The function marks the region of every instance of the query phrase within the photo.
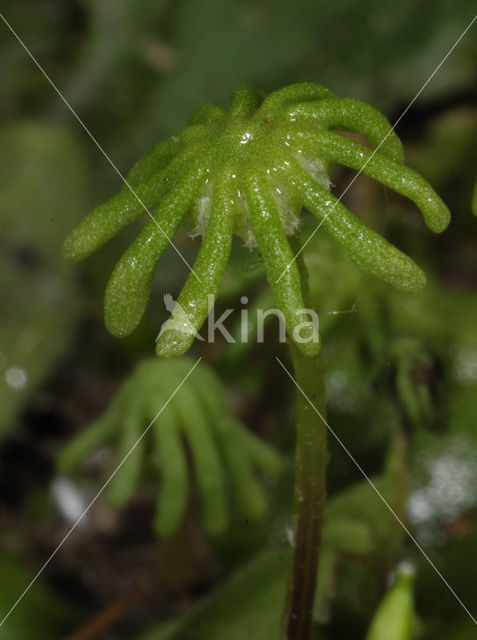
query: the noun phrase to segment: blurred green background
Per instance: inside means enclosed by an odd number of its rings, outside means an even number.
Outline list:
[[[416,259],[429,273],[429,286],[419,294],[401,294],[359,272],[321,231],[306,248],[313,300],[319,312],[323,335],[330,423],[406,522],[474,615],[477,550],[477,225],[470,206],[477,172],[477,28],[474,24],[398,125],[409,164],[428,179],[453,212],[450,228],[437,238],[426,230],[412,204],[361,176],[343,198],[350,209]],[[59,478],[54,467],[59,450],[108,406],[117,389],[141,359],[153,353],[154,338],[166,316],[161,295],[178,292],[187,269],[173,251],[166,253],[158,272],[151,306],[137,331],[124,341],[110,337],[102,324],[102,297],[108,274],[138,228],[124,233],[83,264],[68,266],[61,255],[61,241],[83,214],[120,189],[119,177],[50,86],[4,23],[0,23],[0,217],[1,223],[0,398],[0,617],[7,611],[68,530],[78,510],[93,497],[114,466],[114,453],[106,448],[89,458],[74,480]],[[179,130],[194,107],[208,101],[224,104],[237,84],[251,84],[267,92],[297,81],[318,81],[340,95],[365,99],[395,122],[475,15],[475,3],[468,1],[315,1],[149,0],[3,0],[2,13],[123,173],[158,140]],[[0,639],[49,638],[154,638],[271,640],[277,633],[284,586],[293,471],[293,392],[273,356],[288,357],[271,325],[264,345],[195,345],[226,386],[229,404],[249,428],[280,450],[289,463],[281,480],[268,480],[269,513],[264,520],[250,524],[232,510],[232,524],[222,537],[206,536],[197,517],[194,496],[185,523],[172,538],[158,540],[151,525],[158,479],[147,467],[140,487],[127,509],[115,510],[102,498],[62,548],[42,576],[0,629]],[[331,440],[328,513],[316,614],[316,639],[365,639],[369,624],[398,564],[404,559],[416,566],[414,638],[464,640],[475,637],[475,625],[379,500],[338,444]],[[224,306],[237,306],[242,294],[258,302],[266,297],[259,254],[237,245],[222,290]],[[184,255],[192,260],[198,246],[183,229],[176,242]],[[334,193],[341,194],[354,174],[338,167],[333,172]],[[304,239],[312,232],[313,222],[307,217],[302,230]]]

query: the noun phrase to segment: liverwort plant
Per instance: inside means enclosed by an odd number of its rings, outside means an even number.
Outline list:
[[[325,490],[327,435],[324,378],[321,365],[319,340],[313,340],[307,312],[311,307],[308,290],[308,276],[297,234],[301,211],[305,206],[362,269],[405,291],[418,291],[425,283],[425,274],[411,259],[352,215],[329,191],[328,164],[334,161],[359,170],[412,200],[421,211],[428,227],[437,233],[445,229],[451,219],[447,208],[422,176],[404,165],[402,145],[385,117],[364,102],[347,98],[342,99],[320,85],[307,83],[288,86],[265,97],[245,86],[234,90],[229,109],[209,104],[194,110],[185,128],[177,135],[160,143],[133,166],[122,192],[90,213],[65,241],[64,256],[75,261],[87,256],[152,207],[155,214],[118,262],[107,285],[105,299],[105,325],[116,336],[127,336],[138,325],[148,302],[157,263],[185,216],[194,218],[196,235],[204,236],[198,256],[178,299],[187,321],[181,325],[173,317],[157,339],[157,355],[164,357],[178,356],[186,352],[208,314],[208,296],[216,296],[231,248],[233,234],[242,238],[247,246],[259,248],[275,302],[285,318],[297,385],[297,435],[292,564],[285,607],[283,638],[301,640],[309,637],[317,570]],[[374,150],[336,132],[347,131],[363,135]]]
[[[72,440],[62,451],[57,461],[58,471],[69,474],[84,457],[99,447],[117,442],[119,460],[124,462],[109,484],[107,497],[115,507],[124,507],[133,496],[146,458],[150,456],[161,480],[161,489],[154,520],[155,531],[161,536],[169,536],[177,530],[184,517],[188,501],[188,479],[187,456],[183,441],[187,443],[193,462],[193,468],[202,506],[202,518],[205,529],[215,535],[223,532],[228,522],[226,470],[241,512],[244,517],[254,520],[263,517],[267,508],[265,491],[254,472],[256,468],[272,476],[279,474],[283,466],[282,458],[271,446],[259,439],[232,415],[225,399],[225,392],[218,378],[208,366],[202,364],[200,376],[186,377],[194,363],[188,357],[167,362],[154,357],[143,360],[122,385],[108,408],[96,421]],[[185,378],[179,395],[173,393]],[[149,423],[152,433],[142,436]]]

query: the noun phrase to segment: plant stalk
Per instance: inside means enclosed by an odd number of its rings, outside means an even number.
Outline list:
[[[290,341],[291,352],[297,386],[296,394],[297,412],[296,419],[296,463],[294,497],[292,562],[285,605],[283,629],[283,640],[308,640],[310,635],[319,557],[323,519],[323,511],[326,494],[326,467],[328,459],[327,442],[325,380],[321,362],[321,355],[314,357],[306,356]],[[304,261],[300,259],[299,264],[306,303],[309,304],[308,277]]]

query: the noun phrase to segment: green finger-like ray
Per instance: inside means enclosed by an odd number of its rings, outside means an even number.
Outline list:
[[[299,83],[290,85],[272,93],[267,96],[258,110],[255,118],[260,119],[269,116],[277,115],[283,108],[295,102],[312,101],[334,97],[333,93],[322,85],[309,82]]]
[[[121,191],[129,191],[131,186],[135,191],[138,186],[157,176],[162,180],[163,185],[158,193],[161,197],[183,174],[188,166],[197,158],[204,146],[200,138],[204,138],[208,127],[200,126],[190,126],[184,128],[180,136],[175,136],[163,142],[168,144],[160,148],[161,143],[138,161],[132,168],[126,178],[127,182],[122,184]],[[162,191],[165,185],[166,190]]]
[[[208,127],[201,125],[187,126],[181,131],[180,136],[174,136],[161,142],[137,161],[130,170],[126,177],[126,182],[122,183],[121,191],[127,191],[131,187],[135,188],[151,178],[163,169],[164,182],[170,186],[173,180],[178,177],[195,155],[199,152],[201,147],[200,142],[207,135]],[[186,146],[195,142],[191,147]]]
[[[227,113],[226,109],[214,104],[205,104],[196,108],[190,115],[188,119],[188,125],[199,124],[211,124],[219,121],[223,119]]]
[[[428,227],[435,232],[442,232],[448,225],[450,221],[450,213],[447,207],[423,177],[413,170],[407,167],[399,165],[359,144],[335,133],[322,131],[308,131],[299,133],[295,132],[286,135],[286,139],[290,144],[295,144],[306,152],[318,153],[327,160],[341,163],[366,174],[399,193],[411,199],[421,211]]]
[[[95,209],[82,220],[74,229],[65,240],[63,244],[63,252],[66,258],[72,261],[78,261],[90,255],[108,241],[129,224],[144,215],[160,202],[164,195],[187,173],[187,168],[194,160],[198,153],[199,146],[192,145],[179,154],[163,169],[157,173],[154,170],[144,183],[136,184],[133,192],[128,188]]]
[[[202,505],[204,527],[212,534],[219,534],[225,529],[228,519],[226,501],[224,471],[218,453],[217,447],[212,435],[207,417],[200,405],[196,392],[188,384],[181,388],[180,397],[174,403],[174,407],[180,417],[182,430],[186,438],[192,454],[194,469]]]
[[[211,423],[219,424],[225,415],[227,415],[230,411],[225,398],[225,389],[216,375],[204,365],[202,365],[200,375],[195,378],[194,385]]]
[[[162,481],[154,519],[154,527],[159,536],[168,536],[174,533],[180,525],[187,507],[188,495],[188,474],[186,457],[179,430],[178,420],[173,407],[168,405],[161,413],[155,421],[152,428],[155,442],[156,453]],[[157,410],[151,418],[156,415]]]
[[[57,469],[59,473],[69,473],[75,469],[82,460],[100,446],[106,443],[111,437],[116,422],[106,413],[103,416],[83,430],[68,443],[61,451],[56,461]]]
[[[180,133],[179,138],[181,143],[185,143],[189,144],[194,143],[200,144],[201,141],[208,135],[210,135],[211,130],[209,126],[205,124],[201,123],[195,124],[190,124],[185,127]]]
[[[254,111],[256,110],[260,103],[261,97],[259,93],[250,87],[246,86],[238,86],[232,93],[231,103],[228,112],[230,118],[245,118],[251,116]]]
[[[303,311],[306,307],[303,298],[299,271],[284,231],[277,203],[267,176],[260,167],[253,167],[244,183],[245,193],[253,231],[264,262],[266,272],[277,306],[283,314],[286,324],[287,331],[291,339],[295,340],[299,349],[307,355],[315,355],[319,352],[320,344],[312,332],[312,328],[309,324],[310,317]],[[299,337],[299,342],[294,338]]]
[[[176,156],[179,151],[183,150],[183,146],[178,137],[172,137],[160,142],[152,149],[140,158],[132,167],[126,175],[127,184],[124,182],[121,188],[124,191],[129,189],[128,184],[134,188],[147,180],[162,169]]]
[[[347,98],[341,99],[333,98],[331,99],[324,99],[312,104],[306,103],[298,103],[289,108],[288,113],[290,121],[298,124],[317,125],[325,129],[330,128],[343,128],[349,131],[363,135],[374,148],[379,147],[379,152],[398,163],[404,163],[404,154],[402,144],[399,138],[392,128],[385,116],[371,106],[357,99]]]
[[[147,437],[143,435],[147,427],[142,399],[139,395],[129,400],[127,411],[122,420],[120,442],[117,452],[118,462],[121,465],[110,482],[107,494],[108,499],[112,505],[119,508],[128,503],[135,491],[140,475]]]
[[[206,170],[204,166],[194,166],[186,175],[165,197],[155,213],[155,219],[150,221],[118,262],[107,284],[105,295],[105,322],[108,329],[114,336],[127,336],[135,329],[145,310],[149,298],[156,266],[163,252],[171,240],[190,206]]]
[[[245,456],[250,458],[257,467],[273,475],[277,475],[283,471],[284,465],[282,456],[273,447],[250,431],[238,420],[229,418],[230,413],[225,401],[225,390],[214,374],[203,366],[201,370],[201,376],[196,378],[196,387],[212,422],[217,425],[216,430],[221,432],[223,439],[232,431],[237,448],[243,450]]]
[[[476,215],[477,217],[477,181],[474,187],[472,198],[472,210],[475,216]]]
[[[204,239],[195,263],[179,296],[175,313],[165,326],[156,344],[156,351],[159,356],[168,357],[181,355],[189,348],[193,341],[196,333],[201,327],[209,312],[209,298],[215,300],[231,249],[234,214],[236,207],[237,189],[231,176],[232,172],[229,167],[225,167],[217,175],[213,184],[212,203]]]
[[[267,502],[266,495],[259,481],[255,475],[248,456],[237,433],[246,429],[244,425],[231,417],[224,398],[224,390],[213,374],[203,366],[201,372],[196,381],[196,389],[199,395],[199,401],[203,406],[224,456],[228,473],[232,481],[237,500],[244,515],[253,519],[260,519],[265,515],[267,508]]]
[[[318,219],[327,231],[332,234],[352,260],[356,262],[362,269],[405,291],[417,291],[425,285],[426,281],[425,275],[412,259],[400,251],[381,236],[365,225],[328,191],[311,178],[307,172],[296,162],[288,160],[292,171],[285,169],[277,163],[276,170],[286,184],[297,190],[304,204]]]
[[[235,432],[235,438],[239,446],[244,453],[257,468],[273,476],[276,476],[282,473],[284,469],[284,460],[280,453],[272,446],[238,423],[234,425]]]
[[[236,433],[244,429],[244,425],[229,419],[221,423],[224,428],[219,428],[217,432],[224,455],[229,474],[233,482],[234,489],[239,507],[244,515],[256,520],[263,518],[267,511],[267,500],[265,492],[260,482],[255,475],[250,461],[241,446],[241,442]]]
[[[67,444],[61,451],[57,458],[56,463],[58,472],[63,473],[70,473],[87,456],[100,446],[110,442],[122,418],[124,409],[127,407],[128,398],[123,385],[119,390],[110,404],[102,414],[94,422],[84,429]]]

